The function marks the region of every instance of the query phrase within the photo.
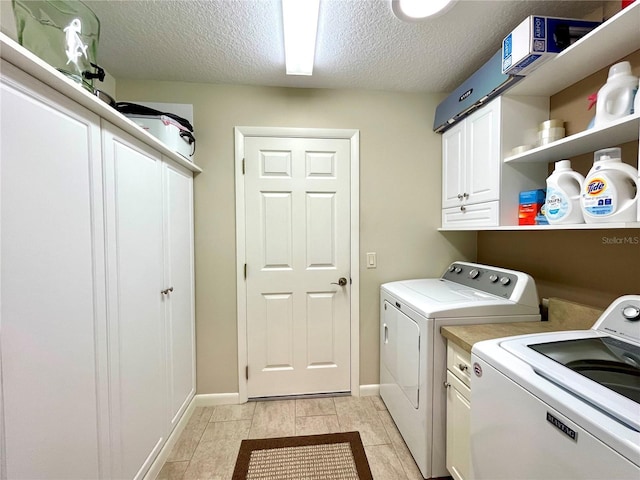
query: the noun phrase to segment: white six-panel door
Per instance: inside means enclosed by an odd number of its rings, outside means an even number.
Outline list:
[[[248,375],[247,387],[248,397],[254,397],[344,391],[350,391],[350,140],[344,139],[280,138],[247,137],[244,144],[245,152],[246,283]],[[345,286],[338,285],[340,277],[348,280]]]

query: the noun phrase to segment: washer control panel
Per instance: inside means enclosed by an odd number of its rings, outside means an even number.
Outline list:
[[[615,300],[603,313],[599,319],[592,328],[610,334],[614,334],[640,344],[640,295],[625,295]]]
[[[461,263],[452,263],[440,278],[450,281],[478,290],[504,298],[511,298],[518,281],[518,275],[502,269],[494,269],[490,267],[480,265]]]

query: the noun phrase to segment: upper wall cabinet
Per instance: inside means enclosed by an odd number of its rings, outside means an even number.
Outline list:
[[[531,230],[559,229],[638,228],[640,223],[613,223],[565,225],[517,226],[518,191],[544,188],[549,163],[628,142],[638,141],[640,129],[640,111],[612,123],[584,131],[549,144],[515,155],[511,155],[511,148],[523,144],[534,144],[536,139],[529,141],[523,137],[523,132],[513,126],[510,119],[531,115],[526,109],[515,108],[508,118],[503,115],[500,126],[501,146],[510,145],[501,151],[502,172],[499,203],[500,215],[498,222],[489,217],[490,210],[486,208],[480,220],[465,222],[463,212],[448,208],[457,197],[453,191],[462,189],[455,186],[447,166],[455,154],[455,142],[464,138],[464,132],[456,131],[456,126],[443,134],[443,229],[480,230],[484,229]],[[598,71],[611,65],[621,58],[634,52],[640,47],[640,2],[635,2],[528,75],[502,97],[502,101],[515,102],[528,97],[547,98]],[[465,206],[468,213],[471,193],[462,191],[458,210]],[[546,116],[532,123],[536,130],[539,122],[548,119],[548,110]],[[541,170],[535,166],[542,166],[544,173],[540,178]],[[489,108],[491,103],[474,114]],[[640,207],[637,218],[640,222]],[[523,188],[528,183],[529,187]]]
[[[537,125],[548,117],[548,99],[544,97],[499,97],[444,132],[442,138],[443,174],[442,223],[443,229],[472,229],[505,225],[517,225],[518,192],[535,188],[547,177],[546,165],[519,165],[515,167],[503,163],[504,154],[516,146],[524,143],[536,133]]]

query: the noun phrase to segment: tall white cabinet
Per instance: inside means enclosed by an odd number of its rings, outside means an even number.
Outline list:
[[[55,72],[50,72],[4,39],[2,53],[20,66],[1,60],[0,229],[0,478],[36,478],[40,479],[143,478],[195,394],[195,354],[193,264],[193,174],[200,170]]]
[[[104,239],[103,229],[100,132],[98,116],[51,90],[2,61],[0,169],[0,349],[2,365],[2,400],[4,449],[1,461],[3,478],[95,478],[106,474],[102,467],[108,428],[106,424],[106,377]]]
[[[163,386],[167,383],[165,337],[165,321],[162,302],[163,278],[163,257],[162,158],[159,154],[105,122],[103,126],[103,143],[105,174],[106,222],[107,227],[108,317],[110,354],[110,400],[112,412],[112,450],[118,453],[114,458],[113,475],[118,478],[136,478],[140,471],[144,472],[163,444],[167,434],[167,397],[163,394]]]
[[[188,406],[189,402],[195,393],[195,324],[194,297],[195,293],[194,276],[194,236],[193,176],[192,172],[171,162],[163,162],[162,174],[164,218],[164,290],[170,289],[163,298],[165,310],[167,342],[169,349],[166,357],[168,381],[169,416],[171,428],[175,427]]]

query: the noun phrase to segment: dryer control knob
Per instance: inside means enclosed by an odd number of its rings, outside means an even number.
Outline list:
[[[458,267],[455,267],[455,272],[456,274],[460,274],[462,272],[462,268]]]
[[[469,278],[474,279],[478,277],[480,273],[477,269],[473,269],[468,273]]]
[[[625,318],[626,319],[632,321],[636,321],[640,320],[640,308],[635,306],[626,306],[625,308],[624,306],[622,313]]]
[[[449,272],[454,272],[456,269],[457,268],[453,265],[451,265],[448,269]]]
[[[505,286],[509,285],[511,281],[508,277],[503,277],[501,278],[500,279],[500,283]]]
[[[498,275],[494,274],[492,274],[491,276],[490,274],[489,280],[493,283],[497,282],[499,278]]]

